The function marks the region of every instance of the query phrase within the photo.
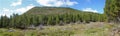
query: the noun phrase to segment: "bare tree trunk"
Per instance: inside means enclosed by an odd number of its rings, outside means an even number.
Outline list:
[[[117,18],[119,23],[120,21],[120,9],[118,12],[118,17]]]
[[[119,23],[120,21],[120,17],[117,17],[118,21]]]

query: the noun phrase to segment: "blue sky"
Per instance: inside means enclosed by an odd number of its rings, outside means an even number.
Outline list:
[[[79,10],[86,11],[90,11],[96,13],[103,13],[103,9],[105,4],[105,0],[0,0],[0,16],[6,16],[4,15],[9,16],[13,14],[13,13],[22,14],[29,10],[30,9],[36,6],[44,6],[57,7],[62,7],[67,5],[67,7],[69,7]]]

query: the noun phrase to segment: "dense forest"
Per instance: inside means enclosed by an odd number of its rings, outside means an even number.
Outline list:
[[[1,29],[3,27],[9,28],[7,27],[12,28],[26,28],[32,25],[36,26],[43,25],[61,25],[73,23],[82,23],[97,22],[102,22],[106,21],[106,16],[105,16],[102,14],[95,13],[89,12],[81,11],[74,9],[66,7],[35,7],[25,13],[21,15],[15,14],[13,14],[13,15],[9,17],[5,16],[1,16],[0,21],[0,25]]]

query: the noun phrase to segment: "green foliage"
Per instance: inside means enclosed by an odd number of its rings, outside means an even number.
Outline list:
[[[7,27],[8,24],[9,26],[9,18],[6,16],[1,16],[0,23],[0,27]]]
[[[119,17],[120,19],[120,2],[119,4],[120,1],[118,0],[106,0],[106,4],[104,10],[104,11],[107,16],[109,22],[119,22],[120,21]]]

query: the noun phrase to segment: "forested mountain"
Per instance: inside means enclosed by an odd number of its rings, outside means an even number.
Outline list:
[[[81,11],[74,9],[66,7],[35,7],[30,10],[26,12],[28,13],[24,13],[26,14],[35,14],[35,15],[37,14],[40,15],[38,14],[43,15],[56,14],[60,14],[69,13],[77,13]]]
[[[64,7],[35,7],[31,9],[25,13],[21,15],[16,14],[12,14],[14,15],[9,18],[5,16],[1,16],[0,23],[0,27],[7,27],[12,28],[10,27],[15,28],[26,28],[32,25],[36,26],[43,25],[61,25],[73,23],[82,23],[97,22],[102,22],[106,21],[107,18],[105,18],[107,17],[102,14],[95,13],[89,12],[80,11],[75,9]]]

